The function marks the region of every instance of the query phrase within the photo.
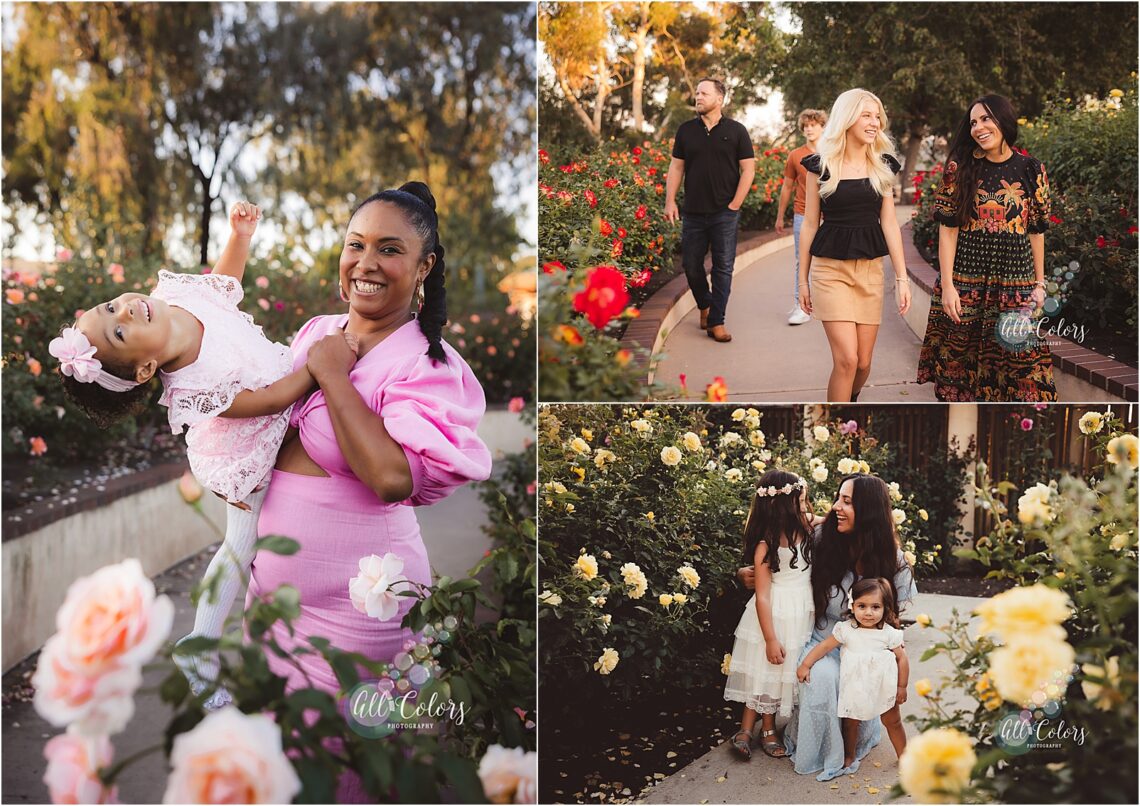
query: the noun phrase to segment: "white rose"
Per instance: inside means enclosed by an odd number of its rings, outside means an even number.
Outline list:
[[[818,483],[824,482],[828,476],[828,471],[827,467],[821,464],[813,468],[811,472],[812,479]]]
[[[555,607],[561,605],[563,600],[560,595],[549,590],[544,590],[538,597],[539,601],[550,606]]]
[[[1088,412],[1080,418],[1078,423],[1080,431],[1084,434],[1091,435],[1099,432],[1103,426],[1103,415],[1098,412]]]
[[[1053,495],[1052,488],[1040,482],[1027,490],[1018,500],[1018,518],[1021,523],[1029,525],[1035,523],[1052,521],[1055,516],[1050,502]]]
[[[663,463],[668,466],[676,466],[681,462],[682,456],[680,450],[673,446],[667,446],[661,450],[660,458]]]
[[[818,425],[813,428],[813,435],[815,440],[822,443],[828,441],[830,435],[828,429],[822,425]]]
[[[742,421],[746,418],[747,414],[743,408],[737,408],[732,412],[731,417],[734,421]]]
[[[890,498],[894,501],[898,501],[902,500],[902,496],[898,482],[891,482],[888,486]]]
[[[901,509],[896,508],[891,511],[893,521],[897,527],[906,522],[907,518],[905,511]]]
[[[231,798],[246,803],[289,803],[301,788],[300,780],[283,752],[280,728],[269,714],[245,714],[231,706],[208,714],[196,727],[174,739],[170,760],[172,768],[163,803],[209,803]]]
[[[691,452],[696,452],[700,450],[702,446],[699,436],[693,432],[690,431],[685,433],[682,437],[682,442],[684,447]]]
[[[404,560],[396,554],[389,552],[382,557],[374,554],[360,559],[358,563],[359,573],[349,581],[349,591],[351,602],[356,610],[380,621],[389,621],[397,615],[401,598],[397,595],[400,591],[409,589],[407,582],[403,577]]]
[[[741,470],[736,468],[728,469],[725,474],[726,479],[732,482],[737,482],[741,480],[743,475]]]
[[[849,475],[856,472],[859,468],[858,462],[850,458],[845,457],[839,460],[837,464],[837,471],[842,475]]]

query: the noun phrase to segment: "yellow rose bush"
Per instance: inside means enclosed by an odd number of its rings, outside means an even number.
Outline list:
[[[1109,460],[1109,443],[1130,436],[1110,412],[1083,420],[1082,430],[1104,462],[1089,479],[1064,475],[1050,484],[1041,484],[1021,506],[1032,510],[1033,517],[1009,517],[1001,497],[1016,491],[1006,482],[992,483],[983,464],[976,484],[977,499],[999,519],[975,549],[954,552],[990,567],[990,577],[1013,580],[1017,585],[979,605],[972,620],[955,612],[948,624],[930,626],[944,635],[921,659],[947,655],[952,671],[931,685],[922,701],[924,712],[914,720],[924,737],[953,730],[970,744],[977,757],[968,783],[953,788],[953,799],[989,799],[1008,802],[1133,802],[1137,785],[1136,763],[1121,762],[1137,756],[1137,507],[1136,472],[1126,463]],[[931,763],[909,758],[917,740],[909,745],[900,768],[900,789],[922,799],[950,797],[929,787]]]

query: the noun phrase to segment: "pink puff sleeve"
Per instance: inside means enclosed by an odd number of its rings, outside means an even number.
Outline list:
[[[455,351],[446,346],[447,363],[437,362],[425,355],[418,356],[373,396],[372,407],[383,419],[386,430],[404,449],[412,475],[413,491],[406,503],[417,506],[432,504],[444,498],[462,484],[487,479],[491,469],[491,453],[475,431],[485,411],[484,393],[469,367]]]

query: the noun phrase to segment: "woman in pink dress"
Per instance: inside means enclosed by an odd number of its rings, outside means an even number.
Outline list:
[[[360,653],[376,661],[390,661],[413,634],[399,625],[414,600],[401,596],[398,616],[383,622],[354,609],[348,590],[362,557],[394,553],[403,560],[406,579],[431,584],[429,563],[412,506],[436,503],[462,484],[487,478],[491,468],[490,453],[475,431],[485,408],[483,391],[467,364],[440,336],[445,321],[444,250],[439,241],[435,201],[426,185],[415,182],[365,199],[350,219],[339,264],[340,293],[350,306],[347,314],[314,317],[300,329],[292,345],[295,369],[306,365],[320,388],[295,405],[259,521],[259,535],[283,535],[299,541],[301,550],[289,557],[263,551],[253,560],[249,596],[263,596],[286,582],[300,591],[300,613],[293,638],[279,621],[273,626],[273,637],[285,649],[307,644],[308,635],[323,635],[337,649]],[[297,658],[313,685],[335,694],[339,686],[334,673],[318,654]],[[309,685],[300,671],[269,652],[266,659],[274,673],[287,678],[289,691]],[[359,346],[355,355],[343,334],[355,335]],[[361,794],[345,792],[343,778],[338,800]]]

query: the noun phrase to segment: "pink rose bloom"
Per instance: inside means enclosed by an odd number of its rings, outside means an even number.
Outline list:
[[[404,561],[396,554],[389,552],[382,557],[374,554],[360,559],[358,565],[360,573],[349,581],[349,593],[352,604],[356,610],[380,621],[388,621],[397,615],[400,599],[399,592],[409,588],[403,575]]]
[[[167,596],[156,596],[154,585],[144,573],[137,558],[103,568],[72,583],[56,616],[57,632],[46,643],[32,681],[36,689],[34,704],[41,717],[58,726],[78,721],[77,729],[86,734],[114,733],[123,728],[133,712],[133,694],[141,679],[141,666],[152,659],[171,631],[175,607]]]
[[[228,707],[209,713],[193,730],[175,737],[171,754],[171,771],[162,803],[245,803],[249,804],[290,803],[301,788],[300,780],[283,752],[280,728],[268,714],[246,715],[236,708]]]
[[[57,250],[56,257],[58,262],[66,262],[70,260],[74,256],[71,250],[65,248],[61,248]]]
[[[534,751],[524,753],[523,749],[518,747],[508,749],[496,744],[489,746],[479,765],[478,771],[487,799],[492,803],[504,804],[509,803],[523,804],[528,803],[536,803],[537,755]]]
[[[508,410],[512,413],[520,413],[524,407],[524,401],[522,397],[512,397],[508,404]]]
[[[263,289],[268,288],[269,284],[269,279],[265,276],[258,276],[255,281],[256,287]]]
[[[1036,411],[1043,411],[1048,408],[1049,404],[1045,403],[1037,403],[1033,405]]]
[[[1023,418],[1020,423],[1021,429],[1024,431],[1028,431],[1032,430],[1034,425],[1034,421],[1030,418]]]
[[[259,298],[257,301],[258,306],[264,311],[268,311],[271,306],[268,300],[264,298]]]
[[[109,739],[106,735],[89,738],[70,733],[54,736],[44,747],[44,757],[48,763],[43,780],[48,787],[52,803],[99,804],[117,803],[117,787],[107,790],[98,778],[97,769],[108,767],[112,762],[113,750]]]
[[[533,496],[536,491],[536,482],[531,482],[526,486],[526,491],[529,496]]]

